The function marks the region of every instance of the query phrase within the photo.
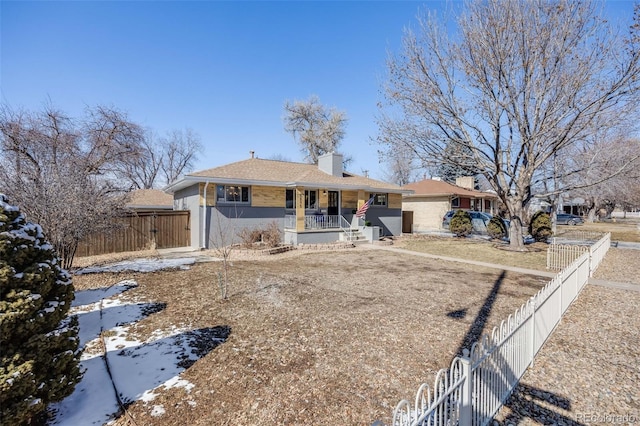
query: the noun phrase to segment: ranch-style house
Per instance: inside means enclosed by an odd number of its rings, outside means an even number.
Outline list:
[[[363,232],[371,240],[390,235],[400,235],[402,230],[402,195],[410,192],[396,185],[343,171],[343,156],[336,153],[326,154],[320,157],[317,165],[255,158],[251,151],[251,158],[183,176],[165,188],[165,192],[173,194],[175,210],[189,210],[191,215],[191,245],[195,248],[213,248],[239,241],[238,234],[243,228],[260,229],[274,221],[282,231],[284,243],[290,244],[325,243],[351,239],[353,232]],[[369,207],[363,220],[355,216],[356,210],[369,201]]]

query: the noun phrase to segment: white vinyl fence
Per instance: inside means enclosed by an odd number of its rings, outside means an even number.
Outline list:
[[[393,426],[441,425],[480,426],[487,425],[509,396],[570,305],[576,298],[604,257],[610,245],[610,234],[606,234],[559,273],[549,283],[492,331],[490,335],[485,335],[468,350],[463,350],[463,355],[454,359],[449,369],[439,370],[432,389],[426,382],[419,387],[414,403],[404,400],[399,403],[393,413]]]
[[[547,250],[547,269],[556,270],[561,270],[565,268],[575,261],[579,257],[590,249],[589,246],[581,245],[577,245],[557,244],[551,243]]]

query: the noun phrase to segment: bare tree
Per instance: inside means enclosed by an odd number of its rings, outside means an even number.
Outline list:
[[[269,157],[268,159],[278,161],[289,162],[293,161],[290,158],[285,155],[278,153],[279,154],[274,154]]]
[[[161,141],[162,152],[163,154],[160,168],[164,179],[164,183],[168,184],[176,180],[182,174],[187,171],[191,171],[198,154],[202,149],[202,145],[198,134],[190,128],[182,130],[174,130],[168,133],[166,137]]]
[[[402,145],[390,152],[385,152],[379,151],[378,154],[381,162],[386,164],[386,168],[385,177],[388,181],[401,186],[415,181],[419,174],[421,168],[416,159],[415,153],[406,145]]]
[[[609,140],[601,140],[590,146],[588,150],[575,152],[563,158],[563,167],[577,169],[577,171],[566,178],[573,190],[569,193],[573,196],[583,198],[588,210],[587,221],[593,222],[600,211],[604,210],[604,216],[608,217],[616,206],[625,204],[627,200],[633,200],[634,187],[640,187],[640,139],[620,136]],[[611,177],[606,180],[602,177]],[[579,170],[577,166],[582,166]]]
[[[218,284],[221,300],[228,300],[229,276],[230,270],[232,265],[230,260],[233,250],[238,247],[236,243],[242,238],[239,235],[240,230],[235,224],[243,212],[238,210],[236,205],[224,208],[216,207],[212,207],[209,209],[211,217],[210,224],[209,246],[218,257],[222,259],[222,271],[217,274]]]
[[[31,221],[40,223],[62,262],[64,268],[70,268],[79,241],[96,232],[100,232],[114,225],[113,217],[118,215],[125,202],[125,197],[113,172],[118,169],[122,158],[138,157],[141,149],[142,133],[140,127],[128,120],[125,114],[114,109],[99,107],[87,110],[85,120],[75,121],[50,106],[39,112],[16,112],[3,105],[0,111],[0,178],[3,183],[2,190],[18,205]]]
[[[152,130],[148,130],[142,143],[140,155],[123,159],[117,172],[120,177],[129,183],[132,189],[148,189],[168,184],[174,181],[183,173],[193,169],[194,162],[202,148],[199,136],[192,129],[170,131],[165,137],[158,137]]]
[[[520,249],[527,208],[535,193],[535,178],[551,159],[568,147],[589,144],[602,126],[611,129],[626,124],[638,112],[640,75],[640,6],[636,5],[633,25],[628,36],[620,36],[605,19],[600,17],[592,1],[478,1],[469,2],[457,21],[459,32],[448,38],[446,22],[431,14],[420,18],[418,32],[407,30],[401,54],[388,60],[389,78],[379,120],[379,142],[388,149],[407,144],[423,162],[445,162],[465,164],[472,160],[496,192],[511,217],[510,245]],[[463,155],[453,160],[445,155],[445,147],[451,143],[472,148],[467,158]],[[552,191],[559,194],[570,188],[560,185]]]
[[[162,149],[153,131],[147,130],[145,136],[141,142],[141,150],[139,155],[126,158],[119,164],[119,169],[115,173],[122,179],[128,183],[130,189],[150,189],[155,187],[157,183],[161,169],[163,156]]]
[[[317,164],[319,156],[336,151],[345,134],[345,128],[347,121],[346,114],[333,108],[328,109],[321,104],[318,96],[311,96],[307,101],[286,101],[284,107],[285,111],[284,122],[286,131],[292,134],[297,143],[301,146],[301,151],[306,155],[306,161],[313,164]]]

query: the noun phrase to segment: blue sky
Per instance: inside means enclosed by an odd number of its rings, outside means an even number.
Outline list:
[[[260,158],[281,156],[293,161],[302,161],[303,156],[291,135],[284,131],[282,119],[284,100],[304,99],[317,94],[323,104],[346,112],[349,120],[340,150],[354,159],[349,171],[360,174],[366,169],[371,177],[384,179],[384,166],[378,162],[375,117],[385,70],[387,51],[397,52],[405,26],[413,25],[419,8],[439,9],[445,2],[383,1],[327,2],[115,1],[4,1],[0,2],[0,94],[2,102],[14,108],[41,109],[48,101],[72,116],[80,117],[85,106],[110,105],[127,112],[132,120],[161,134],[173,129],[192,128],[201,136],[204,148],[194,169],[199,170],[249,158],[250,149]],[[632,1],[609,2],[608,11],[618,17],[632,16]]]

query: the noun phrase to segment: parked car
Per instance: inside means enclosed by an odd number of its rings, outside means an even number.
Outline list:
[[[558,213],[557,216],[556,222],[557,224],[568,225],[576,225],[584,223],[584,221],[580,216],[572,215],[573,214]]]
[[[479,223],[476,221],[480,221],[486,226],[492,217],[490,214],[482,212],[473,211],[469,211],[473,223]],[[442,227],[445,229],[449,229],[449,224],[451,219],[457,210],[451,210],[444,215],[443,220]]]

